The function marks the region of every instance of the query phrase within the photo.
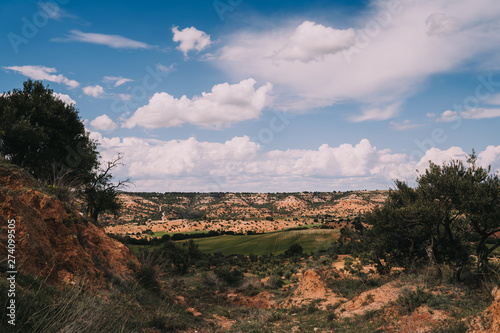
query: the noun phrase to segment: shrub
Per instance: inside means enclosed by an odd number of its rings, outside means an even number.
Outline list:
[[[224,266],[219,268],[219,267],[214,270],[215,275],[222,281],[229,285],[230,286],[237,286],[242,282],[243,278],[244,277],[243,272],[238,269],[232,269],[232,270],[227,267]]]
[[[427,292],[420,288],[418,288],[414,291],[407,289],[403,289],[401,294],[396,301],[397,307],[398,305],[399,311],[403,314],[410,314],[416,309],[422,305],[427,303],[431,300],[433,296],[431,293]]]
[[[272,289],[278,289],[282,287],[284,283],[280,276],[276,275],[271,275],[273,276],[270,276],[267,282],[267,285]]]

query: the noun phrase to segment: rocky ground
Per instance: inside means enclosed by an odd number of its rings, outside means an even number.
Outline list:
[[[94,287],[103,287],[107,281],[101,277],[112,274],[121,277],[129,276],[132,272],[129,263],[138,267],[139,263],[136,258],[127,247],[115,240],[108,237],[102,229],[96,226],[83,217],[81,213],[49,194],[41,190],[37,190],[38,185],[27,176],[0,164],[0,213],[1,217],[0,242],[0,258],[7,258],[7,220],[15,220],[15,254],[17,266],[25,274],[34,274],[45,278],[55,283],[61,281],[71,284],[79,280],[85,280]]]

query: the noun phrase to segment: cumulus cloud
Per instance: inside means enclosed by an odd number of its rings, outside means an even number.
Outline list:
[[[133,80],[128,78],[124,78],[120,76],[119,77],[111,76],[106,76],[103,78],[104,82],[110,83],[114,83],[114,87],[117,87],[124,84],[128,82],[132,82]]]
[[[186,57],[189,51],[194,50],[201,51],[209,46],[212,42],[209,35],[204,32],[199,30],[194,27],[185,28],[179,31],[177,26],[172,28],[173,38],[173,42],[181,42],[177,49],[183,52]]]
[[[398,123],[393,121],[389,123],[394,130],[401,131],[405,130],[420,127],[425,125],[421,124],[415,124],[410,122],[412,121],[408,120],[404,120],[402,123]]]
[[[112,119],[108,116],[105,114],[102,115],[97,117],[89,123],[94,129],[102,131],[110,131],[114,130],[118,127],[116,123],[114,123]]]
[[[147,105],[138,108],[132,116],[123,123],[123,127],[131,128],[137,125],[149,128],[169,127],[180,126],[187,123],[209,128],[219,128],[246,120],[257,119],[264,108],[270,104],[272,99],[270,95],[273,86],[269,83],[255,89],[256,80],[250,78],[235,84],[224,83],[215,85],[209,93],[203,92],[201,96],[195,96],[191,99],[185,96],[178,98],[164,92],[154,94]]]
[[[354,43],[355,32],[352,28],[344,30],[336,29],[309,21],[305,21],[297,27],[286,43],[283,48],[276,52],[275,58],[291,61],[297,60],[305,62],[322,59],[326,55],[333,54],[353,45]]]
[[[165,141],[132,137],[120,138],[108,138],[94,132],[90,135],[101,143],[101,153],[104,160],[110,159],[119,152],[123,152],[125,167],[119,170],[116,176],[124,178],[131,177],[136,185],[138,191],[232,191],[254,191],[261,192],[319,190],[325,191],[354,189],[377,188],[381,189],[391,187],[395,179],[413,182],[428,166],[429,159],[438,164],[452,160],[466,160],[467,154],[459,147],[451,147],[445,150],[434,148],[411,155],[393,153],[387,149],[378,149],[365,138],[356,144],[344,144],[334,147],[324,144],[316,149],[304,150],[297,149],[264,151],[258,143],[252,141],[246,136],[233,138],[223,143],[199,141],[192,137],[186,140],[177,140]],[[478,164],[500,166],[500,146],[491,146],[478,154]]]
[[[55,38],[51,41],[62,42],[68,42],[75,41],[95,44],[104,45],[112,48],[119,49],[149,49],[153,47],[153,46],[146,43],[134,40],[118,35],[112,35],[96,33],[88,33],[82,32],[78,30],[71,30],[67,36],[63,38]]]
[[[220,47],[211,61],[235,80],[251,76],[262,82],[272,82],[277,95],[275,106],[300,110],[327,106],[344,102],[358,102],[370,109],[404,100],[415,93],[433,75],[451,72],[483,54],[486,62],[497,53],[500,43],[500,7],[495,0],[480,0],[472,2],[467,0],[419,0],[400,0],[395,11],[390,1],[372,0],[368,10],[354,20],[355,24],[342,30],[346,41],[344,45],[349,44],[351,28],[355,31],[354,44],[339,52],[326,31],[338,31],[338,26],[333,22],[322,25],[309,21],[292,25],[288,22],[278,23],[275,30],[262,30],[257,26],[247,30],[236,31],[220,43]],[[312,45],[298,43],[290,44],[290,35],[306,36],[306,33],[297,33],[299,26],[321,30],[326,33],[310,40]],[[451,33],[455,16],[460,18],[460,33]],[[320,38],[324,41],[325,49],[317,50],[315,45],[320,45]],[[294,55],[296,59],[315,59],[315,61],[290,61]],[[280,58],[280,51],[288,53],[288,57]],[[434,15],[445,12],[445,16]],[[373,119],[387,119],[377,116]]]
[[[53,68],[42,66],[38,66],[26,65],[24,66],[4,66],[3,69],[11,70],[17,72],[34,80],[44,80],[57,83],[62,83],[66,85],[70,88],[75,88],[79,86],[78,82],[74,80],[70,80],[61,74],[56,75],[57,71],[55,68]]]
[[[56,93],[54,91],[52,95],[56,98],[62,101],[68,105],[75,105],[76,103],[76,101],[72,99],[69,95],[60,93]]]
[[[82,89],[84,93],[85,94],[96,98],[100,97],[105,94],[103,87],[99,85],[94,85],[96,86],[87,86]]]

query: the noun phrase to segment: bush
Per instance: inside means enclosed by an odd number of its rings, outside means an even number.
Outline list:
[[[271,275],[273,276],[270,276],[267,282],[267,285],[272,289],[278,289],[282,287],[284,283],[280,276],[276,275]]]
[[[297,255],[299,256],[303,254],[303,247],[299,244],[293,244],[284,252],[285,257],[289,257]]]
[[[401,294],[396,301],[398,307],[400,312],[405,315],[410,314],[419,307],[424,304],[428,303],[433,297],[432,293],[426,292],[418,287],[416,291],[412,291],[408,289],[403,289]]]
[[[219,267],[214,270],[215,275],[222,281],[230,286],[237,286],[242,282],[243,278],[244,277],[243,272],[238,269],[232,269],[232,270],[227,267],[224,266],[219,268]]]
[[[155,291],[159,290],[160,288],[159,282],[157,276],[157,270],[155,266],[155,262],[154,257],[152,253],[144,254],[143,252],[138,258],[141,264],[140,268],[136,274],[136,278],[138,281],[144,288]]]

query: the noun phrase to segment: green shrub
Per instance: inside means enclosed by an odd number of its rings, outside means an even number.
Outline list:
[[[402,289],[401,294],[396,301],[396,303],[399,309],[400,313],[405,314],[410,314],[416,309],[422,305],[427,303],[434,297],[430,292],[425,292],[422,288],[418,288],[414,291],[407,289]]]
[[[232,270],[227,267],[223,266],[224,267],[217,267],[214,271],[215,275],[222,281],[229,285],[230,286],[237,286],[242,282],[243,278],[244,277],[243,272],[238,269],[232,269]]]
[[[267,286],[272,289],[278,289],[282,287],[284,283],[280,276],[276,275],[271,275],[273,276],[270,276],[267,282]]]

